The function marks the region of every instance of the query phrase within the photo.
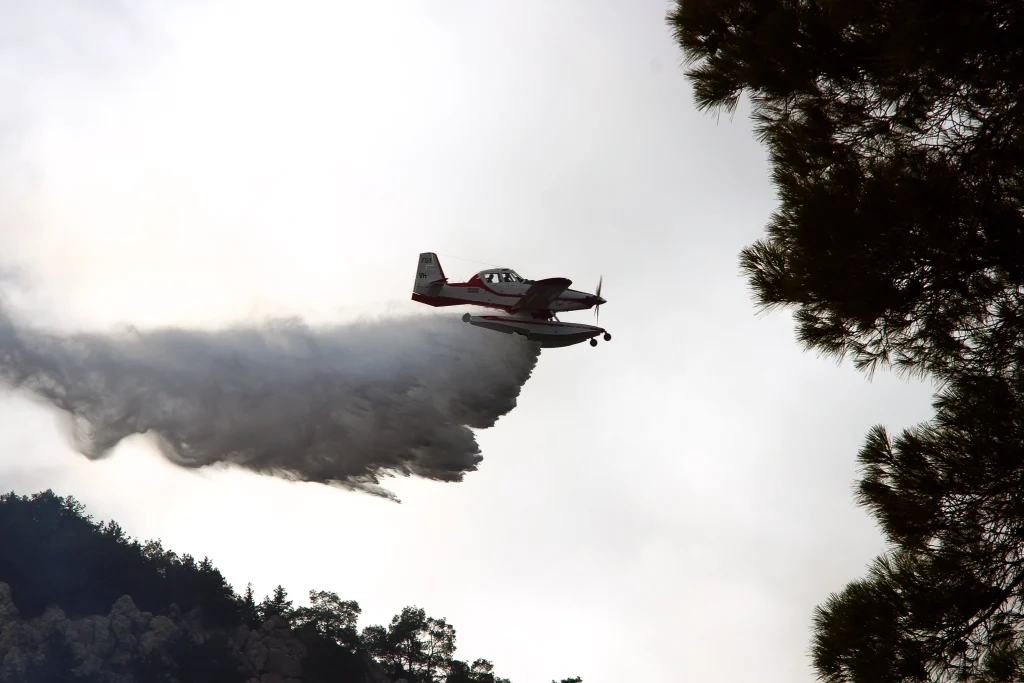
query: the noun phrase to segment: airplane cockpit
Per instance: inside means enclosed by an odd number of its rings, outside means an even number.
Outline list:
[[[521,283],[527,281],[511,269],[495,269],[493,270],[481,271],[478,275],[481,281],[488,284],[507,283]]]

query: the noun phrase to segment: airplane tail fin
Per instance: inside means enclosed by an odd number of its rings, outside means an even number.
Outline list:
[[[434,292],[447,281],[436,254],[431,252],[420,254],[417,266],[417,275],[414,284],[413,290],[415,294],[429,294]]]

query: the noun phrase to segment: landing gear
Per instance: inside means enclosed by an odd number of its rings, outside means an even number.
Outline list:
[[[609,341],[611,340],[611,336],[610,333],[606,332],[605,333],[603,336],[605,341]]]
[[[471,317],[470,313],[465,313],[462,317],[463,321],[468,323],[470,321]]]
[[[597,341],[595,338],[591,338],[590,343],[591,346],[596,347],[597,345]]]

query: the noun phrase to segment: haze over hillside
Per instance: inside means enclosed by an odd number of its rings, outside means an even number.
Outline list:
[[[511,683],[495,674],[491,662],[478,658],[470,662],[458,659],[455,627],[417,607],[406,607],[387,624],[359,627],[360,605],[331,591],[311,591],[307,605],[296,605],[282,585],[258,603],[250,587],[241,594],[235,592],[208,558],[181,557],[155,539],[144,543],[126,536],[116,521],[94,521],[79,502],[47,491],[26,497],[11,493],[0,496],[0,679],[4,683],[152,683],[398,683]]]

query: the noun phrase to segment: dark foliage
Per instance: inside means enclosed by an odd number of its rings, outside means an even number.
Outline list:
[[[899,0],[888,2],[845,0],[679,0],[668,19],[688,61],[698,107],[732,110],[743,92],[750,96],[758,133],[768,147],[781,204],[768,225],[766,238],[743,250],[740,262],[761,307],[792,306],[803,345],[837,357],[851,357],[861,370],[886,364],[941,380],[934,419],[891,440],[881,426],[871,431],[859,458],[864,470],[857,496],[883,527],[892,550],[877,559],[865,579],[853,582],[816,610],[813,654],[816,671],[825,681],[1024,681],[1024,331],[1024,23],[1024,3],[1001,0]]]
[[[82,505],[72,497],[62,498],[48,491],[27,496],[17,496],[13,492],[0,497],[0,579],[9,584],[25,617],[39,616],[48,605],[58,605],[71,617],[108,612],[114,601],[126,594],[131,595],[140,609],[163,614],[172,602],[184,612],[200,609],[204,622],[213,626],[226,626],[239,623],[241,616],[237,598],[219,571],[206,559],[197,563],[189,554],[182,557],[164,549],[158,540],[142,544],[126,537],[115,521],[100,525],[84,513]]]
[[[453,654],[455,650],[455,631],[445,620],[428,617],[421,607],[405,607],[400,614],[395,616],[386,630],[378,625],[365,628],[362,635],[363,647],[382,663],[392,676],[430,682],[445,680],[453,670]],[[475,673],[469,668],[469,674]]]
[[[365,660],[337,643],[304,630],[299,630],[298,636],[308,650],[303,662],[303,679],[308,683],[334,683],[359,680],[366,668]]]
[[[260,623],[264,622],[275,616],[281,617],[291,622],[293,615],[292,601],[287,598],[287,592],[282,585],[278,585],[274,590],[273,595],[264,598],[257,608],[258,619]]]
[[[448,676],[444,679],[445,683],[507,683],[507,679],[493,676],[493,665],[489,660],[479,659],[470,664],[459,661],[452,662]]]
[[[912,681],[929,674],[933,676],[971,675],[1000,681],[1010,670],[1023,675],[1020,656],[1024,638],[1024,382],[990,376],[962,376],[953,381],[936,400],[936,418],[891,440],[880,426],[872,431],[859,457],[864,473],[859,488],[859,501],[874,513],[896,551],[877,560],[866,580],[856,581],[817,610],[814,655],[815,666],[827,681]]]
[[[75,673],[76,664],[70,646],[59,632],[54,631],[47,636],[43,644],[43,658],[29,662],[25,672],[19,676],[8,677],[8,683],[103,683],[98,674],[86,675]]]
[[[137,683],[245,683],[247,677],[240,670],[241,661],[224,635],[216,634],[198,644],[185,635],[180,635],[168,645],[166,656],[155,653],[135,664],[133,673]]]
[[[750,96],[760,137],[768,144],[781,205],[768,224],[767,237],[744,250],[741,261],[762,307],[794,306],[800,340],[809,348],[854,360],[858,367],[872,369],[880,362],[915,372],[995,371],[1018,363],[1024,331],[1024,135],[1024,3],[994,0],[944,0],[881,2],[854,0],[679,0],[668,19],[688,61],[698,107],[732,109],[743,92]]]
[[[302,664],[305,683],[344,683],[363,679],[373,660],[413,683],[509,683],[494,674],[490,661],[479,659],[470,665],[455,659],[455,629],[442,618],[428,617],[421,608],[407,607],[387,627],[369,626],[360,634],[356,626],[361,609],[357,602],[341,600],[335,592],[310,591],[310,605],[296,608],[282,585],[257,604],[250,584],[243,595],[237,595],[208,559],[199,562],[163,549],[159,540],[143,544],[128,538],[114,521],[104,524],[93,521],[74,498],[62,498],[49,491],[26,496],[0,495],[0,581],[8,583],[20,612],[25,619],[41,614],[48,605],[60,606],[70,618],[107,613],[115,601],[127,593],[143,611],[166,613],[173,602],[185,613],[193,610],[212,634],[200,643],[184,636],[171,643],[165,656],[157,653],[132,663],[128,670],[141,683],[241,683],[245,680],[236,651],[219,629],[234,629],[243,624],[255,629],[274,616],[285,619],[308,650]],[[73,670],[77,664],[63,636],[57,632],[44,644],[44,658],[31,664],[23,678],[9,683],[100,683],[100,677],[77,677]]]
[[[342,601],[336,593],[324,591],[310,591],[310,606],[296,609],[290,613],[291,620],[298,632],[302,633],[307,632],[319,638],[334,642],[352,651],[360,647],[361,643],[356,626],[361,609],[356,601]]]
[[[251,583],[249,583],[240,601],[240,620],[244,624],[251,630],[258,628],[262,622],[258,605],[256,603]]]

